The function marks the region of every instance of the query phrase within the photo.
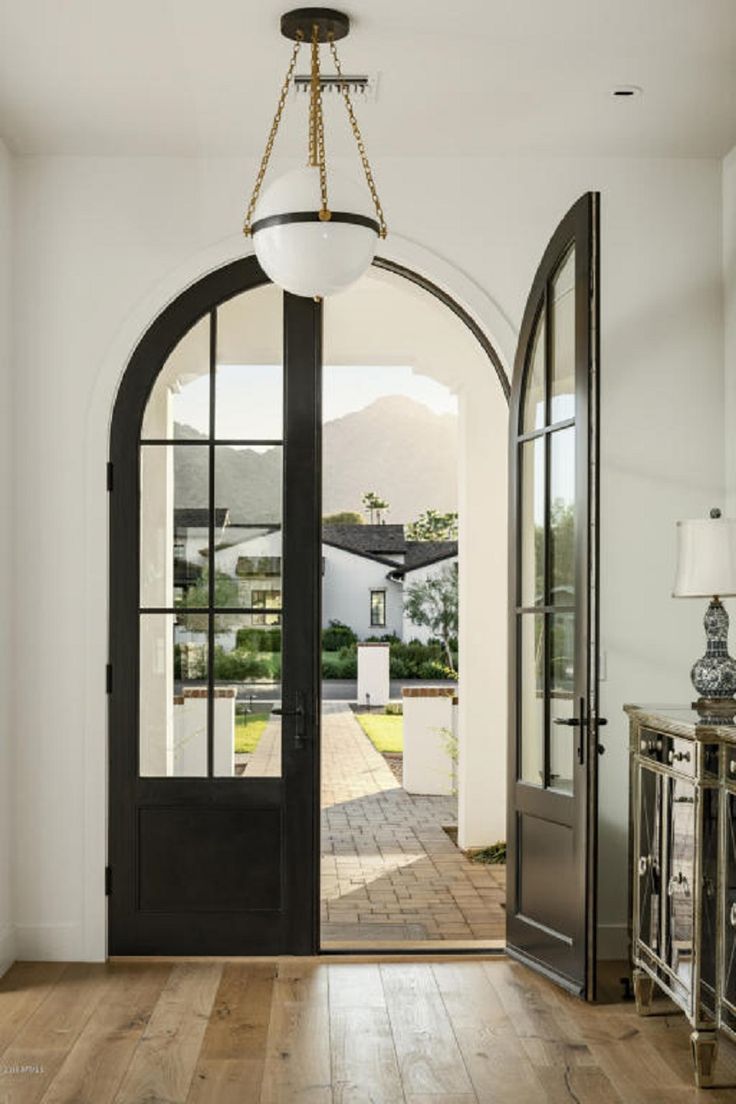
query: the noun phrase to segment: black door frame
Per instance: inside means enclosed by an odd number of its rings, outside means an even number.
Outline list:
[[[216,356],[216,308],[234,296],[270,283],[252,255],[220,268],[187,289],[160,314],[137,345],[118,392],[112,422],[107,486],[110,491],[109,749],[108,834],[108,947],[111,954],[160,953],[181,954],[314,953],[319,936],[313,886],[318,882],[318,842],[319,728],[319,659],[300,637],[299,626],[320,624],[321,559],[318,540],[321,515],[320,435],[321,303],[284,294],[285,382],[284,470],[299,475],[284,479],[283,556],[283,607],[285,611],[282,650],[284,665],[282,684],[283,719],[282,778],[212,778],[213,745],[211,694],[207,778],[170,778],[162,779],[138,777],[139,540],[139,440],[145,404],[162,366],[180,339],[201,319],[210,316],[210,381]],[[248,811],[256,828],[262,822],[266,850],[278,840],[279,871],[261,902],[232,908],[204,906],[188,914],[140,904],[140,871],[137,844],[141,815],[164,817],[174,810],[174,824],[194,810],[206,820],[214,814]],[[297,717],[290,715],[297,704],[304,706],[306,738],[297,741]],[[213,501],[214,464],[209,462],[210,497]],[[211,513],[209,546],[214,547],[214,521]],[[210,575],[210,603],[213,607],[214,575]],[[187,871],[196,884],[198,871]]]
[[[110,513],[109,586],[110,597],[108,687],[109,738],[108,761],[108,864],[106,876],[107,894],[122,890],[113,872],[121,867],[121,841],[132,828],[133,801],[130,783],[130,740],[124,736],[132,723],[137,731],[137,673],[124,661],[132,646],[137,656],[139,581],[139,555],[133,556],[133,570],[121,533],[138,533],[138,494],[116,502]],[[134,453],[137,479],[138,433],[130,434],[130,426],[139,425],[156,373],[151,374],[151,363],[162,364],[185,333],[197,322],[233,296],[269,283],[253,255],[219,267],[190,286],[166,307],[145,332],[132,356],[117,395],[111,430],[108,490],[122,483]],[[339,953],[319,951],[320,878],[320,752],[319,729],[320,673],[318,651],[309,670],[302,670],[299,676],[313,687],[313,699],[308,710],[314,722],[313,754],[309,789],[293,796],[295,806],[306,819],[305,802],[311,801],[311,861],[302,861],[294,893],[311,899],[309,926],[299,926],[297,915],[291,911],[290,954]],[[302,387],[296,401],[303,416],[291,428],[291,460],[285,452],[285,496],[294,481],[286,477],[291,468],[303,471],[303,453],[316,447],[313,434],[321,432],[321,332],[321,310],[315,311],[314,301],[287,295],[301,334],[297,343],[292,342],[291,355],[302,358]],[[283,602],[296,612],[315,575],[320,575],[321,471],[314,467],[312,486],[290,496],[289,509],[308,538],[303,542],[318,554],[304,556],[299,577],[294,573],[292,593],[284,591]],[[474,336],[488,358],[508,403],[511,387],[500,357],[475,319],[441,287],[406,266],[378,256],[372,265],[416,284],[454,313]],[[250,779],[249,784],[266,804],[273,803],[273,779]],[[108,947],[111,954],[128,953],[113,929],[111,913],[108,909]],[[284,637],[284,671],[300,660],[296,650],[286,657],[289,645]],[[184,791],[196,789],[197,779],[184,781]],[[289,699],[289,689],[284,682],[284,705]],[[167,953],[189,953],[172,946]],[[275,943],[267,953],[280,953]],[[320,617],[312,605],[308,615]],[[111,831],[114,818],[119,830]],[[132,901],[133,887],[126,887]],[[294,722],[284,717],[285,726]]]
[[[510,404],[509,469],[509,711],[507,873],[507,940],[509,952],[576,994],[595,1000],[597,951],[597,892],[599,672],[599,504],[600,402],[599,373],[600,351],[599,298],[599,193],[585,193],[560,222],[543,255],[530,291],[518,341]],[[576,873],[585,913],[573,934],[574,944],[583,947],[583,981],[568,976],[565,955],[552,930],[537,927],[537,942],[547,937],[549,962],[523,947],[535,925],[519,909],[518,888],[521,857],[518,842],[519,811],[564,824],[569,820],[571,799],[561,793],[542,788],[521,783],[519,771],[520,730],[519,587],[522,545],[518,538],[520,518],[522,415],[532,342],[540,314],[548,308],[548,289],[558,260],[574,241],[576,249],[576,312],[575,316],[576,374],[576,430],[575,633],[576,708],[574,790],[571,826],[576,844]],[[545,329],[545,408],[549,398],[550,327],[548,320]],[[545,481],[549,484],[549,427],[541,432],[546,443]],[[549,762],[549,727],[545,721],[545,765]],[[545,538],[545,577],[549,570],[549,550]],[[556,607],[539,605],[538,613],[551,614]],[[545,665],[545,696],[550,672]]]

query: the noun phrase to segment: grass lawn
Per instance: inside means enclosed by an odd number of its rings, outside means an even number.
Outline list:
[[[356,714],[356,719],[378,752],[385,753],[403,753],[403,715],[365,714]]]
[[[269,713],[258,713],[240,714],[236,715],[235,738],[235,753],[249,753],[255,750],[268,720]]]

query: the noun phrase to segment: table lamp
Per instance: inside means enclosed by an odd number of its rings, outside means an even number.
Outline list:
[[[705,654],[694,663],[691,672],[692,683],[699,695],[695,708],[708,709],[722,705],[733,705],[736,688],[736,661],[728,654],[729,617],[720,599],[736,595],[736,520],[722,518],[720,509],[711,509],[709,518],[685,520],[677,522],[677,566],[673,596],[680,598],[711,598],[704,620],[707,645]]]

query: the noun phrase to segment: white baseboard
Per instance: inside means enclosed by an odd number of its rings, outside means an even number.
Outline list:
[[[0,928],[0,977],[6,972],[16,959],[16,944],[15,931],[12,925],[8,924]]]
[[[77,961],[84,960],[83,941],[83,931],[80,923],[68,924],[28,925],[19,924],[15,926],[15,959],[31,961]]]
[[[628,930],[626,924],[600,924],[597,929],[597,956],[599,960],[613,960],[626,959],[628,955]]]

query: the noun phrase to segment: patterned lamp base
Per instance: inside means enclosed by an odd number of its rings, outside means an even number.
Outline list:
[[[736,661],[728,654],[729,615],[717,596],[711,602],[705,614],[704,621],[707,643],[706,654],[694,664],[691,671],[691,679],[694,687],[700,696],[700,700],[696,705],[700,707],[721,703],[733,703],[736,692]]]

